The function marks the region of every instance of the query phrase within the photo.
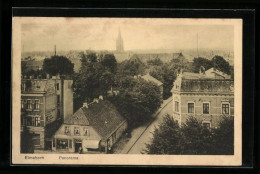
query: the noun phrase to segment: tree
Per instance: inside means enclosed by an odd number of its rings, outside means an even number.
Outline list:
[[[173,63],[169,63],[171,64],[165,64],[162,66],[158,66],[154,68],[150,71],[150,75],[159,80],[163,83],[163,99],[166,99],[170,97],[171,95],[171,90],[173,86],[173,83],[176,78],[177,71],[176,73],[176,69],[180,66]]]
[[[202,125],[202,122],[198,120],[194,117],[189,117],[186,121],[182,126],[181,129],[183,140],[182,139],[183,149],[183,153],[181,154],[193,155],[200,154],[200,155],[204,154],[208,154],[212,152],[212,137],[211,133],[209,129]]]
[[[154,130],[152,139],[151,143],[146,145],[146,153],[151,154],[173,154],[196,155],[230,155],[234,154],[234,122],[233,117],[224,117],[220,123],[218,128],[209,129],[205,126],[203,126],[202,121],[198,120],[194,117],[190,117],[184,122],[180,128],[177,122],[173,118],[167,115],[163,118],[163,122]]]
[[[182,135],[181,134],[179,125],[177,121],[173,119],[170,115],[167,114],[163,119],[162,124],[161,122],[157,128],[156,126],[153,133],[153,137],[150,144],[146,144],[146,148],[148,148],[144,151],[149,154],[181,154],[182,150],[181,143],[181,139]]]
[[[215,148],[213,152],[214,154],[223,155],[233,155],[234,153],[234,118],[232,117],[224,117],[221,121],[219,125],[219,128],[215,129],[213,133],[214,133],[213,140],[214,140],[213,145]]]
[[[50,74],[51,75],[58,75],[56,74],[65,75],[72,75],[74,72],[74,65],[67,57],[63,56],[51,56],[53,57],[44,59],[43,67],[43,71]]]
[[[213,65],[212,61],[205,58],[199,57],[198,58],[194,58],[193,61],[193,70],[195,73],[199,73],[200,68],[202,65],[205,69],[206,70],[207,70],[213,67]]]
[[[114,55],[112,54],[105,54],[105,55],[102,59],[101,63],[102,65],[110,70],[110,72],[115,73],[117,69],[117,62]]]
[[[219,70],[229,75],[231,74],[231,68],[229,64],[223,57],[219,56],[217,56],[217,55],[213,57],[211,61],[212,61],[213,66],[211,67],[214,67]]]
[[[126,60],[120,63],[118,69],[118,73],[121,74],[133,76],[137,75],[144,74],[146,67],[144,63],[142,62],[138,56],[135,55],[133,56],[128,60]]]
[[[73,78],[74,82],[73,84],[74,90],[74,110],[76,110],[81,107],[83,102],[85,101],[90,102],[95,98],[100,95],[106,95],[108,90],[114,85],[115,85],[114,80],[115,82],[115,72],[110,72],[112,71],[110,70],[115,71],[116,67],[116,62],[113,61],[114,57],[111,55],[107,56],[105,55],[106,58],[103,59],[104,62],[99,62],[98,63],[96,54],[97,53],[88,51],[87,54],[83,53],[81,53],[81,63],[82,65],[80,70],[79,73],[75,74]]]
[[[152,83],[142,80],[144,79],[139,79],[129,78],[129,76],[126,80],[128,80],[128,84],[131,84],[128,86],[119,86],[120,92],[120,94],[112,97],[108,98],[117,108],[120,113],[127,119],[129,127],[129,129],[131,129],[140,125],[152,118],[152,114],[160,107],[162,100],[161,102],[160,96],[160,92],[158,87]],[[118,85],[122,84],[125,85],[125,80],[122,80],[120,84]]]
[[[105,70],[103,66],[100,63],[96,62],[94,63],[89,63],[82,67],[79,73],[75,74],[73,78],[74,84],[73,82],[74,94],[74,109],[76,110],[80,107],[81,107],[83,102],[86,100],[89,102],[91,101],[98,96],[106,93],[106,91],[104,88],[104,84],[101,89],[101,78]],[[103,75],[103,79],[104,81],[104,77]]]
[[[151,66],[162,66],[163,64],[163,63],[160,58],[157,57],[153,59],[147,61],[147,64]]]

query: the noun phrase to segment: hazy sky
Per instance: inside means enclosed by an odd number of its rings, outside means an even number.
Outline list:
[[[196,24],[190,25],[178,25],[173,21],[169,20],[151,19],[125,19],[105,18],[101,19],[95,18],[86,18],[74,19],[62,18],[56,19],[49,18],[48,22],[35,22],[27,23],[22,25],[22,46],[24,47],[24,51],[52,51],[56,43],[57,47],[57,50],[84,50],[88,49],[99,50],[115,50],[117,37],[119,28],[120,28],[124,43],[125,50],[146,49],[173,49],[180,50],[197,48],[197,33],[198,35],[198,42],[199,48],[218,49],[224,49],[233,50],[234,30],[233,25],[200,25]]]

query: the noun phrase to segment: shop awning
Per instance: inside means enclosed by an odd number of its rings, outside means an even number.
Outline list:
[[[88,140],[84,139],[82,142],[82,147],[85,148],[98,149],[99,147],[99,142],[101,141],[97,140]]]

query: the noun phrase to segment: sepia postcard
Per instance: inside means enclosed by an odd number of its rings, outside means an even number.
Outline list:
[[[144,18],[139,18],[39,17],[13,17],[12,34],[12,164],[39,164],[88,165],[167,165],[190,166],[242,166],[242,160],[242,19]]]

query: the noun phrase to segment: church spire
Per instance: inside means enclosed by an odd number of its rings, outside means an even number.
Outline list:
[[[121,35],[121,31],[119,27],[118,35],[116,43],[116,51],[119,52],[123,52],[124,51],[123,40]]]

